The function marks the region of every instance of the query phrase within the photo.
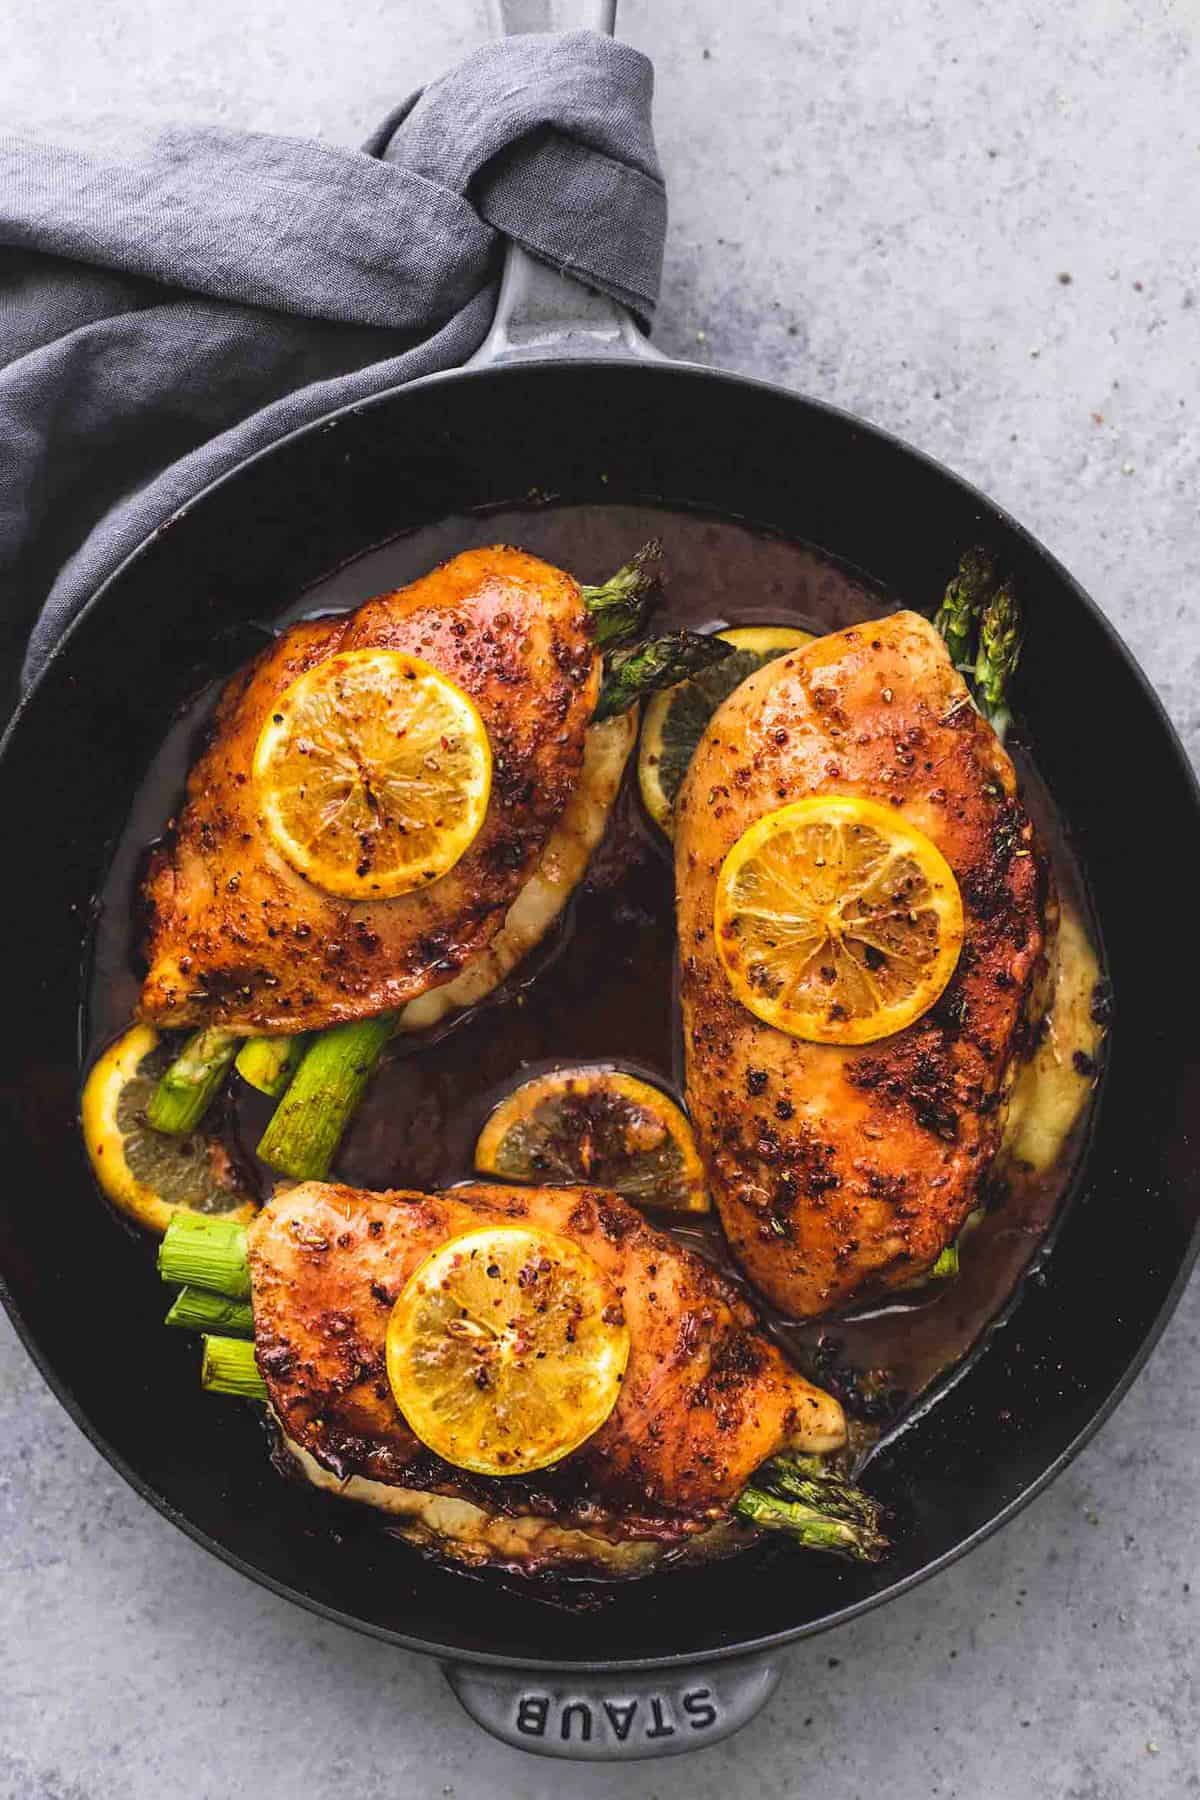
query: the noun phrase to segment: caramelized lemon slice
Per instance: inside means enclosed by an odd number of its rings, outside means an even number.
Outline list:
[[[646,705],[639,750],[638,775],[643,802],[650,815],[669,837],[674,831],[674,802],[699,740],[716,710],[734,689],[766,663],[811,641],[813,634],[799,628],[778,626],[727,628],[716,635],[734,646],[734,654],[654,697]]]
[[[138,1224],[161,1235],[174,1212],[183,1210],[243,1221],[253,1214],[256,1204],[221,1141],[201,1129],[181,1137],[153,1131],[146,1122],[146,1108],[160,1078],[175,1053],[150,1026],[135,1026],[112,1044],[91,1070],[82,1094],[81,1113],[85,1144],[95,1177],[105,1194]]]
[[[600,1427],[616,1403],[629,1351],[629,1333],[617,1295],[602,1270],[568,1239],[524,1227],[491,1225],[449,1240],[417,1267],[394,1305],[386,1335],[387,1372],[396,1403],[414,1433],[435,1453],[454,1466],[490,1476],[519,1475],[547,1467],[572,1452]]]
[[[464,854],[484,822],[491,787],[491,753],[484,724],[472,700],[440,672],[420,659],[395,650],[369,649],[339,653],[314,666],[284,692],[260,733],[252,765],[262,822],[279,851],[301,875],[328,892],[356,900],[387,898],[423,887],[446,873]]]
[[[710,1205],[701,1162],[688,1120],[675,1102],[653,1084],[614,1070],[579,1067],[533,1077],[501,1102],[490,1116],[475,1147],[475,1164],[478,1171],[510,1181],[568,1185],[581,1183],[613,1190],[641,1204],[683,1211],[707,1211]]]
[[[764,1021],[796,1037],[833,1044],[861,1044],[890,1035],[913,1023],[938,999],[955,969],[963,938],[962,901],[954,874],[935,844],[891,809],[858,797],[813,796],[767,814],[748,829],[727,854],[719,875],[714,912],[715,946],[738,1001]]]

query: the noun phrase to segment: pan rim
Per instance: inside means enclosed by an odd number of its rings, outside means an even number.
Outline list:
[[[68,1388],[51,1371],[1,1273],[0,1298],[23,1346],[53,1394],[85,1436],[141,1498],[204,1549],[261,1586],[319,1616],[383,1642],[446,1662],[532,1673],[568,1670],[581,1675],[681,1670],[767,1654],[848,1623],[950,1567],[1010,1522],[1054,1481],[1107,1422],[1143,1370],[1177,1306],[1200,1254],[1200,1229],[1195,1228],[1166,1295],[1131,1358],[1086,1423],[1041,1472],[988,1520],[938,1557],[881,1589],[804,1623],[725,1646],[645,1657],[589,1658],[516,1656],[440,1643],[375,1624],[318,1599],[266,1573],[193,1522],[140,1476],[93,1425]],[[1161,698],[1112,622],[1057,558],[1004,507],[935,458],[887,430],[827,402],[766,380],[688,362],[630,363],[641,379],[700,381],[799,406],[874,439],[890,456],[900,452],[949,482],[1031,551],[1097,623],[1107,644],[1148,700],[1190,796],[1193,816],[1200,820],[1200,781]],[[311,433],[325,431],[340,418],[360,415],[412,391],[469,380],[502,384],[530,376],[539,379],[559,373],[614,372],[612,358],[535,359],[507,365],[441,371],[327,413],[263,446],[205,485],[128,553],[79,610],[20,699],[0,739],[1,763],[41,688],[68,649],[77,630],[129,569],[169,527],[246,470]]]

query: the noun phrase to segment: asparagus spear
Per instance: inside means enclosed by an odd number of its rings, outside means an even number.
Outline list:
[[[957,573],[948,584],[934,621],[935,628],[943,638],[955,666],[966,670],[972,663],[978,623],[988,598],[995,586],[996,578],[993,562],[984,550],[976,548],[964,552]]]
[[[593,619],[597,645],[604,646],[615,644],[633,636],[642,624],[647,605],[659,585],[662,548],[660,540],[651,540],[640,549],[632,559],[601,585],[582,585],[584,600]]]
[[[203,1339],[201,1386],[208,1391],[265,1402],[269,1395],[257,1368],[253,1341],[207,1334]]]
[[[988,601],[980,623],[979,644],[974,669],[974,684],[977,704],[1002,742],[1011,717],[1006,701],[1006,690],[1020,659],[1023,637],[1020,608],[1010,588],[1001,585]]]
[[[593,718],[597,722],[625,710],[647,695],[675,685],[700,670],[734,653],[734,646],[715,636],[678,631],[666,636],[614,652],[606,658],[604,678]]]
[[[211,1332],[248,1337],[253,1335],[253,1314],[250,1302],[226,1297],[195,1287],[185,1287],[179,1292],[165,1317],[165,1323],[169,1326],[201,1332]]]
[[[217,1093],[242,1041],[238,1034],[216,1028],[206,1028],[195,1033],[163,1074],[147,1108],[146,1119],[153,1130],[182,1136],[197,1126]]]
[[[239,1222],[179,1211],[172,1217],[158,1250],[158,1272],[164,1281],[185,1287],[196,1288],[229,1298],[245,1300],[251,1291],[245,1228]]]
[[[244,1040],[235,1060],[235,1069],[247,1083],[268,1096],[278,1098],[285,1092],[309,1039],[309,1033],[300,1033],[290,1036],[279,1037],[257,1036]]]
[[[306,1051],[282,1101],[276,1109],[259,1144],[257,1154],[269,1167],[296,1179],[320,1179],[326,1174],[346,1126],[358,1105],[394,1024],[394,1014],[388,1013],[375,1018],[333,1027],[317,1035]]]
[[[853,1560],[876,1562],[888,1546],[881,1529],[882,1509],[863,1492],[831,1471],[819,1458],[782,1454],[763,1465],[733,1505],[738,1516],[760,1529],[786,1532],[807,1548],[822,1549]]]
[[[957,668],[968,678],[978,710],[990,723],[1002,742],[1011,718],[1005,692],[1019,660],[1023,636],[1019,603],[1008,585],[998,585],[994,564],[985,551],[976,548],[963,554],[957,574],[948,585],[933,622]]]
[[[927,1272],[916,1277],[905,1285],[915,1288],[922,1288],[931,1281],[956,1279],[960,1271],[961,1248],[966,1239],[977,1227],[985,1216],[986,1209],[981,1205],[973,1209],[964,1222],[956,1238],[947,1245]]]
[[[959,1271],[959,1255],[958,1244],[954,1241],[942,1251],[929,1271],[928,1280],[950,1279],[957,1276]]]

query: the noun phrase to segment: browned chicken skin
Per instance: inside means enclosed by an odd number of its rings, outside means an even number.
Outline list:
[[[904,612],[828,636],[768,665],[740,686],[714,716],[692,762],[677,806],[676,881],[688,1103],[730,1248],[757,1287],[791,1317],[815,1317],[919,1278],[960,1230],[999,1142],[1006,1090],[1030,1035],[1031,1000],[1044,959],[1048,876],[1028,819],[1019,803],[1011,760],[974,707],[935,630],[919,615]],[[760,1021],[737,1002],[716,955],[712,927],[716,881],[725,854],[755,819],[791,801],[817,793],[860,795],[895,807],[938,845],[957,877],[965,908],[965,942],[956,973],[937,1006],[906,1030],[858,1049],[800,1041]]]
[[[613,1195],[589,1189],[463,1187],[438,1195],[368,1192],[312,1182],[275,1196],[249,1230],[257,1356],[274,1411],[292,1445],[339,1478],[459,1497],[496,1514],[546,1518],[560,1525],[680,1541],[728,1518],[729,1507],[760,1463],[785,1447],[826,1452],[845,1443],[845,1420],[838,1402],[809,1384],[760,1333],[749,1308],[709,1264],[649,1226],[637,1211]],[[605,1423],[581,1448],[535,1477],[498,1479],[470,1475],[441,1461],[415,1438],[394,1403],[385,1370],[385,1333],[392,1305],[412,1270],[448,1238],[487,1223],[523,1221],[571,1240],[602,1268],[618,1292],[632,1340],[621,1396]]]
[[[221,698],[211,742],[193,769],[174,842],[149,878],[149,968],[140,999],[139,1016],[158,1026],[215,1025],[285,1033],[373,1016],[454,978],[464,961],[491,941],[576,785],[600,678],[600,657],[580,588],[570,576],[518,550],[498,547],[465,552],[404,589],[371,600],[350,616],[295,625],[230,682]],[[493,793],[481,831],[459,863],[430,887],[390,899],[358,903],[327,894],[294,871],[272,845],[258,817],[250,771],[259,732],[278,697],[303,673],[335,652],[367,648],[397,649],[423,657],[472,697],[486,725],[493,756]]]

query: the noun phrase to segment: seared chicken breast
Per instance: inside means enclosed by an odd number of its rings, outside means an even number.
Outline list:
[[[289,1451],[310,1480],[387,1510],[408,1534],[467,1560],[502,1560],[528,1568],[580,1561],[631,1573],[663,1554],[731,1546],[749,1534],[731,1518],[731,1505],[761,1463],[783,1449],[828,1452],[845,1443],[845,1419],[838,1402],[805,1380],[764,1336],[738,1293],[706,1262],[649,1226],[637,1211],[613,1195],[589,1189],[462,1187],[443,1194],[370,1193],[334,1185],[306,1184],[275,1196],[249,1230],[257,1360]],[[632,1340],[620,1396],[604,1424],[576,1451],[537,1475],[501,1478],[472,1475],[439,1459],[414,1436],[393,1400],[385,1366],[385,1335],[392,1306],[412,1271],[448,1239],[486,1224],[524,1222],[570,1240],[598,1264],[618,1294]]]
[[[465,963],[491,943],[579,782],[587,730],[599,688],[601,661],[580,588],[570,576],[521,551],[497,547],[464,553],[406,588],[371,600],[352,615],[294,625],[226,686],[209,743],[190,775],[185,806],[147,884],[149,967],[140,998],[139,1016],[158,1027],[216,1025],[254,1032],[290,1032],[363,1018],[396,1008],[455,978]],[[296,872],[275,848],[259,815],[251,772],[258,736],[278,700],[296,679],[335,653],[368,649],[402,650],[433,665],[472,699],[487,730],[493,769],[491,797],[481,830],[457,864],[426,888],[385,899],[354,901],[324,891]]]
[[[790,1317],[817,1317],[919,1279],[963,1226],[1000,1139],[1005,1101],[1017,1064],[1029,1046],[1047,934],[1048,870],[1020,801],[1012,761],[975,708],[936,631],[918,614],[901,613],[827,636],[766,666],[736,689],[714,716],[696,752],[677,804],[676,883],[687,1100],[730,1248],[756,1287]],[[962,892],[965,934],[956,972],[937,1004],[908,1028],[860,1048],[801,1040],[758,1019],[736,999],[713,944],[714,899],[723,858],[748,827],[766,813],[809,795],[857,795],[898,810],[943,852]]]

